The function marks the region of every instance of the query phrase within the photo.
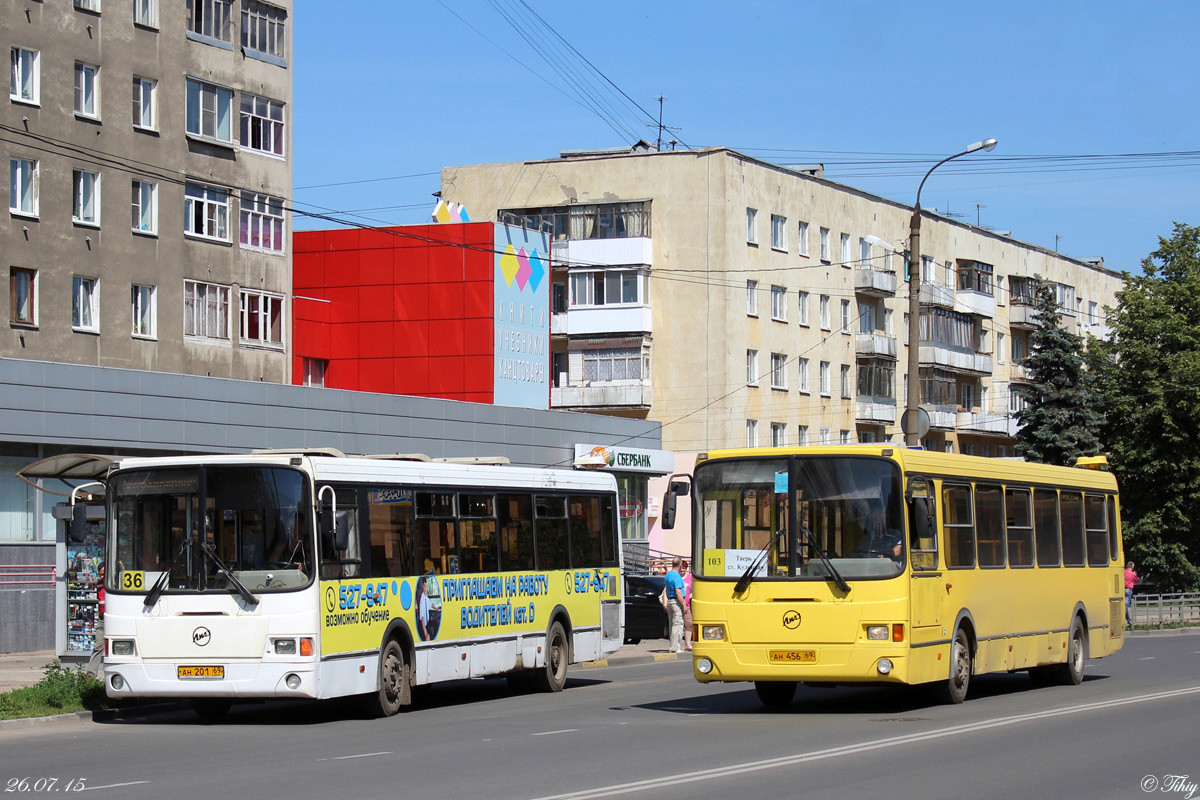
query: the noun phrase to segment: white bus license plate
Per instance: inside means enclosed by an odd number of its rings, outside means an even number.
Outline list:
[[[180,679],[222,679],[225,677],[224,666],[177,666],[177,677]]]
[[[817,650],[773,650],[769,652],[769,661],[772,663],[815,663],[817,659]]]

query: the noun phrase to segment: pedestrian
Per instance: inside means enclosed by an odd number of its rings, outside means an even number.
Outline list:
[[[97,603],[94,626],[94,647],[88,663],[88,672],[97,678],[103,681],[103,659],[105,652],[104,618],[106,594],[105,585],[105,566],[102,562],[98,567],[97,574]]]
[[[693,651],[693,633],[692,610],[691,611],[693,577],[687,560],[683,560],[681,565],[682,581],[684,585],[684,651]]]
[[[665,574],[664,604],[667,608],[670,620],[670,633],[669,652],[676,653],[682,648],[684,629],[684,610],[685,588],[680,570],[682,562],[682,557],[675,556],[672,562],[672,569]]]
[[[1134,586],[1141,580],[1134,570],[1135,565],[1133,561],[1128,561],[1124,572],[1125,588],[1126,612],[1126,619],[1127,627],[1132,627],[1132,617],[1131,613],[1133,592]]]

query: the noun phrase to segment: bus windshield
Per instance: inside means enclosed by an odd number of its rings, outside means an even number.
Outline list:
[[[845,580],[895,577],[903,572],[907,553],[899,466],[887,459],[867,456],[795,456],[713,460],[697,464],[693,482],[694,552],[704,554],[697,561],[696,575],[706,578],[740,578],[752,567],[753,576],[819,580],[833,578],[821,554]]]
[[[315,572],[310,496],[305,473],[290,468],[221,466],[139,470],[116,474],[109,484],[113,512],[111,553],[115,567],[109,569],[110,588],[147,592],[167,573],[164,591],[203,591],[226,592],[238,589],[229,574],[253,593],[280,591],[307,586]]]

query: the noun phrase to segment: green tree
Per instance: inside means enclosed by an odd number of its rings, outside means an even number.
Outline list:
[[[1153,574],[1161,591],[1193,591],[1200,588],[1200,470],[1200,229],[1177,222],[1171,239],[1160,237],[1159,248],[1142,261],[1143,276],[1125,275],[1126,287],[1117,294],[1118,308],[1107,310],[1112,335],[1107,342],[1097,342],[1089,358],[1105,400],[1106,422],[1102,435],[1120,485],[1127,558],[1137,560],[1140,575]]]
[[[1016,452],[1028,460],[1057,465],[1072,466],[1078,457],[1096,455],[1101,449],[1099,434],[1103,420],[1100,408],[1101,399],[1095,390],[1093,377],[1087,368],[1081,337],[1062,328],[1055,292],[1050,285],[1039,280],[1035,301],[1037,327],[1029,336],[1029,355],[1020,362],[1026,369],[1033,386],[1020,389],[1027,402],[1017,414]]]

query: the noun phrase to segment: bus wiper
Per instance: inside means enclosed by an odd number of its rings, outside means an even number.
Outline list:
[[[735,585],[734,594],[743,594],[749,586],[755,573],[761,565],[771,547],[780,536],[784,535],[785,531],[780,530],[773,533],[768,541],[755,557]]]
[[[827,577],[832,580],[836,584],[838,588],[847,593],[850,591],[850,587],[833,565],[816,542],[814,537],[806,525],[802,524],[800,527],[805,536],[810,548],[815,551],[828,574]]]
[[[162,573],[144,600],[144,607],[149,608],[153,607],[157,603],[166,587],[170,575],[178,564],[180,560],[191,544],[191,537],[185,537],[181,544],[176,556],[166,571]]]
[[[257,605],[259,601],[232,573],[219,558],[212,543],[205,541],[201,546],[202,551],[208,558],[212,560],[218,571],[235,589],[248,605]]]

